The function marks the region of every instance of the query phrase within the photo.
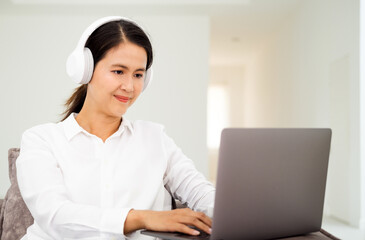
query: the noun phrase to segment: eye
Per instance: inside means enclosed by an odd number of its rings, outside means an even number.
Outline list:
[[[123,73],[123,71],[121,70],[115,70],[113,71],[112,72],[118,75],[124,74]]]
[[[143,74],[135,74],[135,77],[139,78],[143,78]]]

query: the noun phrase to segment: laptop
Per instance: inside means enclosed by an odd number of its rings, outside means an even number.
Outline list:
[[[227,239],[247,239],[254,240],[273,239],[301,235],[317,231],[321,228],[331,136],[331,129],[265,129],[227,128],[222,131],[219,155],[215,202],[213,217],[212,234],[201,238],[218,240]],[[191,236],[180,233],[157,232],[145,230],[141,233],[163,239],[200,239],[199,236]]]

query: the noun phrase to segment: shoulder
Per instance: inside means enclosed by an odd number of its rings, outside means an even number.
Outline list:
[[[139,120],[134,120],[136,121],[132,121],[131,124],[132,125],[134,130],[158,130],[162,131],[164,128],[165,127],[161,124],[149,121]]]
[[[134,120],[136,121],[132,121],[131,124],[133,131],[136,136],[139,136],[145,138],[151,137],[154,138],[158,137],[163,136],[165,127],[161,124],[149,121],[139,120]]]
[[[39,138],[46,139],[52,136],[53,135],[58,133],[60,128],[59,123],[47,123],[43,124],[40,124],[32,127],[24,131],[22,136],[23,140],[25,138]]]

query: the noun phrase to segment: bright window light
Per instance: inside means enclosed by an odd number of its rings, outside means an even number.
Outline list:
[[[228,95],[227,86],[223,84],[211,84],[208,89],[208,102],[207,100],[208,110],[207,137],[208,148],[213,149],[217,149],[219,148],[221,132],[223,128],[228,127],[229,121],[229,100]]]

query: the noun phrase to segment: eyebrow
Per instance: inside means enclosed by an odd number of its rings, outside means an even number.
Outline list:
[[[130,69],[126,66],[121,64],[114,64],[111,66],[116,67],[120,67],[128,70]],[[146,69],[144,68],[140,68],[138,69],[134,70],[136,71],[146,71]]]

